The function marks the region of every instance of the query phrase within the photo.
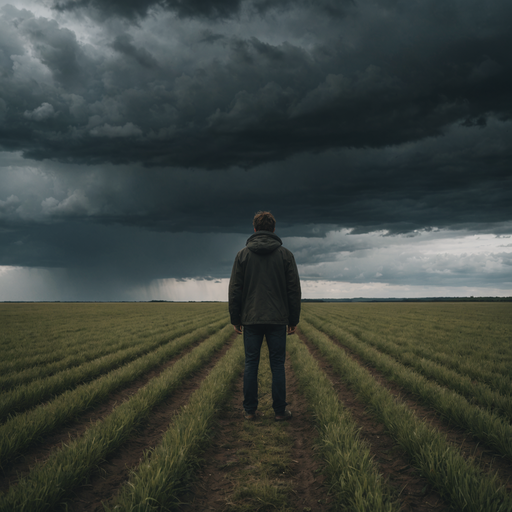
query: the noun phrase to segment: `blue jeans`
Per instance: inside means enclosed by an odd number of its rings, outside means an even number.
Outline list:
[[[244,410],[250,414],[254,413],[258,406],[258,370],[262,343],[264,335],[268,345],[270,365],[272,374],[272,390],[273,408],[276,415],[284,414],[286,404],[286,389],[285,370],[284,366],[286,353],[286,325],[263,324],[243,325],[243,331],[245,354],[245,362],[243,386],[244,399],[243,404]]]

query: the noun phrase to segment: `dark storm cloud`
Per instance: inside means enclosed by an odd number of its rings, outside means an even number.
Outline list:
[[[90,9],[97,10],[104,17],[118,16],[133,20],[142,17],[146,16],[149,9],[153,6],[162,3],[158,0],[154,1],[142,0],[113,0],[106,2],[99,0],[56,0],[53,5],[53,8],[59,11]]]
[[[405,260],[391,249],[384,258],[364,259],[373,249],[407,236],[419,241],[425,232],[443,238],[438,230],[509,235],[512,218],[512,144],[512,65],[510,60],[512,4],[504,1],[373,1],[286,1],[164,2],[79,0],[58,3],[46,15],[5,5],[0,11],[0,141],[2,173],[0,180],[0,265],[65,269],[60,278],[92,290],[101,283],[104,289],[135,285],[166,277],[228,277],[233,256],[250,233],[254,211],[269,208],[278,218],[278,234],[289,239],[308,278],[407,283],[505,282],[511,259],[507,252],[488,258],[495,271],[485,274],[485,255],[423,259],[418,251]],[[351,236],[331,236],[342,228],[351,229]],[[345,269],[339,254],[351,255]]]
[[[4,265],[51,269],[52,275],[52,288],[45,297],[53,297],[53,290],[60,290],[56,297],[65,300],[117,300],[130,297],[129,292],[135,288],[145,286],[153,280],[163,278],[204,278],[229,276],[232,264],[232,258],[244,243],[245,237],[236,237],[225,235],[210,235],[192,236],[188,234],[176,234],[172,236],[140,229],[136,227],[105,226],[89,223],[68,221],[56,224],[29,226],[0,233],[0,262]]]
[[[37,176],[31,170],[4,172],[0,208],[0,218],[12,225],[30,222],[59,222],[71,218],[82,221],[140,227],[162,232],[216,232],[247,233],[254,213],[261,209],[269,209],[276,215],[280,232],[288,236],[320,236],[337,226],[351,228],[356,232],[386,230],[390,233],[406,233],[425,228],[467,229],[479,232],[503,232],[512,215],[510,163],[512,159],[512,123],[493,121],[485,128],[455,126],[443,137],[391,148],[330,151],[321,155],[298,156],[278,164],[267,164],[245,171],[234,169],[213,172],[205,170],[156,169],[146,170],[129,166],[81,167],[76,170],[65,164],[45,163]]]
[[[352,6],[343,18],[328,17],[326,4],[283,4],[271,16],[283,24],[279,43],[272,39],[265,14],[246,15],[245,21],[259,27],[244,37],[230,33],[221,22],[198,21],[179,43],[168,38],[178,29],[180,21],[162,11],[155,26],[169,24],[169,32],[150,40],[143,21],[138,35],[105,32],[103,37],[113,52],[79,42],[74,33],[56,22],[10,8],[4,12],[2,27],[12,35],[4,40],[2,87],[5,107],[0,135],[3,149],[23,151],[26,157],[88,163],[109,162],[219,169],[231,166],[248,168],[307,152],[320,152],[335,148],[379,148],[442,135],[452,123],[485,126],[487,118],[509,119],[511,111],[512,68],[508,54],[512,41],[509,25],[512,9],[508,2],[475,2],[470,10],[462,2],[429,2],[421,4],[361,2]],[[197,10],[197,15],[213,10],[235,12],[239,3],[166,3],[170,7]],[[53,107],[55,115],[41,121],[23,114],[36,111],[44,102]],[[148,3],[101,3],[145,14]],[[307,44],[300,43],[300,31],[309,38]]]
[[[149,10],[157,6],[176,13],[179,17],[188,18],[223,19],[239,15],[243,1],[239,0],[134,0],[127,1],[119,0],[112,0],[106,3],[99,0],[56,0],[52,6],[57,10],[63,11],[72,10],[94,10],[102,17],[119,16],[131,20],[136,20],[147,15]],[[331,16],[342,16],[346,13],[347,7],[351,7],[355,4],[353,0],[317,0],[313,5]],[[292,4],[292,0],[256,0],[250,3],[255,12],[262,13],[276,9],[283,10]],[[314,3],[309,0],[299,0],[294,4],[309,6]]]
[[[171,267],[174,277],[189,277],[194,275],[198,268],[203,268],[205,276],[217,269],[219,265],[233,265],[223,255],[227,248],[229,253],[235,252],[243,237],[236,240],[220,234],[214,236],[192,237],[187,234],[177,234],[170,238],[157,233],[133,227],[105,226],[89,223],[78,224],[71,222],[63,222],[58,224],[49,224],[26,230],[23,236],[14,230],[2,234],[1,258],[4,265],[17,265],[29,267],[65,267],[86,272],[99,272],[103,276],[121,276],[130,271],[133,280],[142,280],[167,277]],[[210,268],[204,266],[204,252],[209,253],[212,257]],[[130,259],[120,256],[130,252]]]
[[[241,0],[132,0],[128,1],[120,0],[113,0],[106,2],[99,0],[57,0],[54,4],[55,9],[63,11],[70,10],[93,9],[105,17],[120,16],[132,20],[146,16],[149,10],[153,7],[158,6],[175,12],[181,17],[223,18],[230,17],[239,12]]]
[[[156,60],[148,51],[143,48],[139,49],[132,44],[133,38],[127,34],[123,34],[116,37],[116,38],[112,44],[112,48],[125,55],[132,58],[142,66],[148,68],[156,67],[158,64]]]

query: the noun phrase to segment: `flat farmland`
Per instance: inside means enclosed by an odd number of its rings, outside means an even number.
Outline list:
[[[197,511],[328,511],[332,510],[383,511],[512,511],[512,303],[305,303],[297,335],[287,337],[287,402],[295,417],[289,422],[273,422],[268,351],[263,347],[260,369],[260,414],[256,422],[242,419],[243,342],[229,323],[227,304],[217,303],[0,304],[0,511],[145,511],[150,510]]]

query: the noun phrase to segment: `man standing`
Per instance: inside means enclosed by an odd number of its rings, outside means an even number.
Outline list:
[[[286,384],[285,377],[286,333],[293,334],[299,321],[301,302],[301,293],[299,276],[293,254],[282,246],[282,240],[274,234],[276,221],[271,212],[260,212],[254,216],[253,224],[255,233],[247,240],[246,247],[238,252],[233,267],[229,287],[229,309],[231,320],[236,332],[244,335],[245,363],[243,388],[244,398],[243,405],[246,419],[251,420],[255,418],[258,405],[258,369],[263,336],[267,340],[272,378],[272,398],[276,421],[288,420],[293,415],[286,408]]]

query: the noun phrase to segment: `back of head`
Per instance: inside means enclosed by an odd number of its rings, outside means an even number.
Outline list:
[[[276,224],[276,221],[274,217],[270,212],[266,211],[260,211],[256,213],[256,214],[253,220],[253,224],[255,231],[265,231],[274,232]]]

